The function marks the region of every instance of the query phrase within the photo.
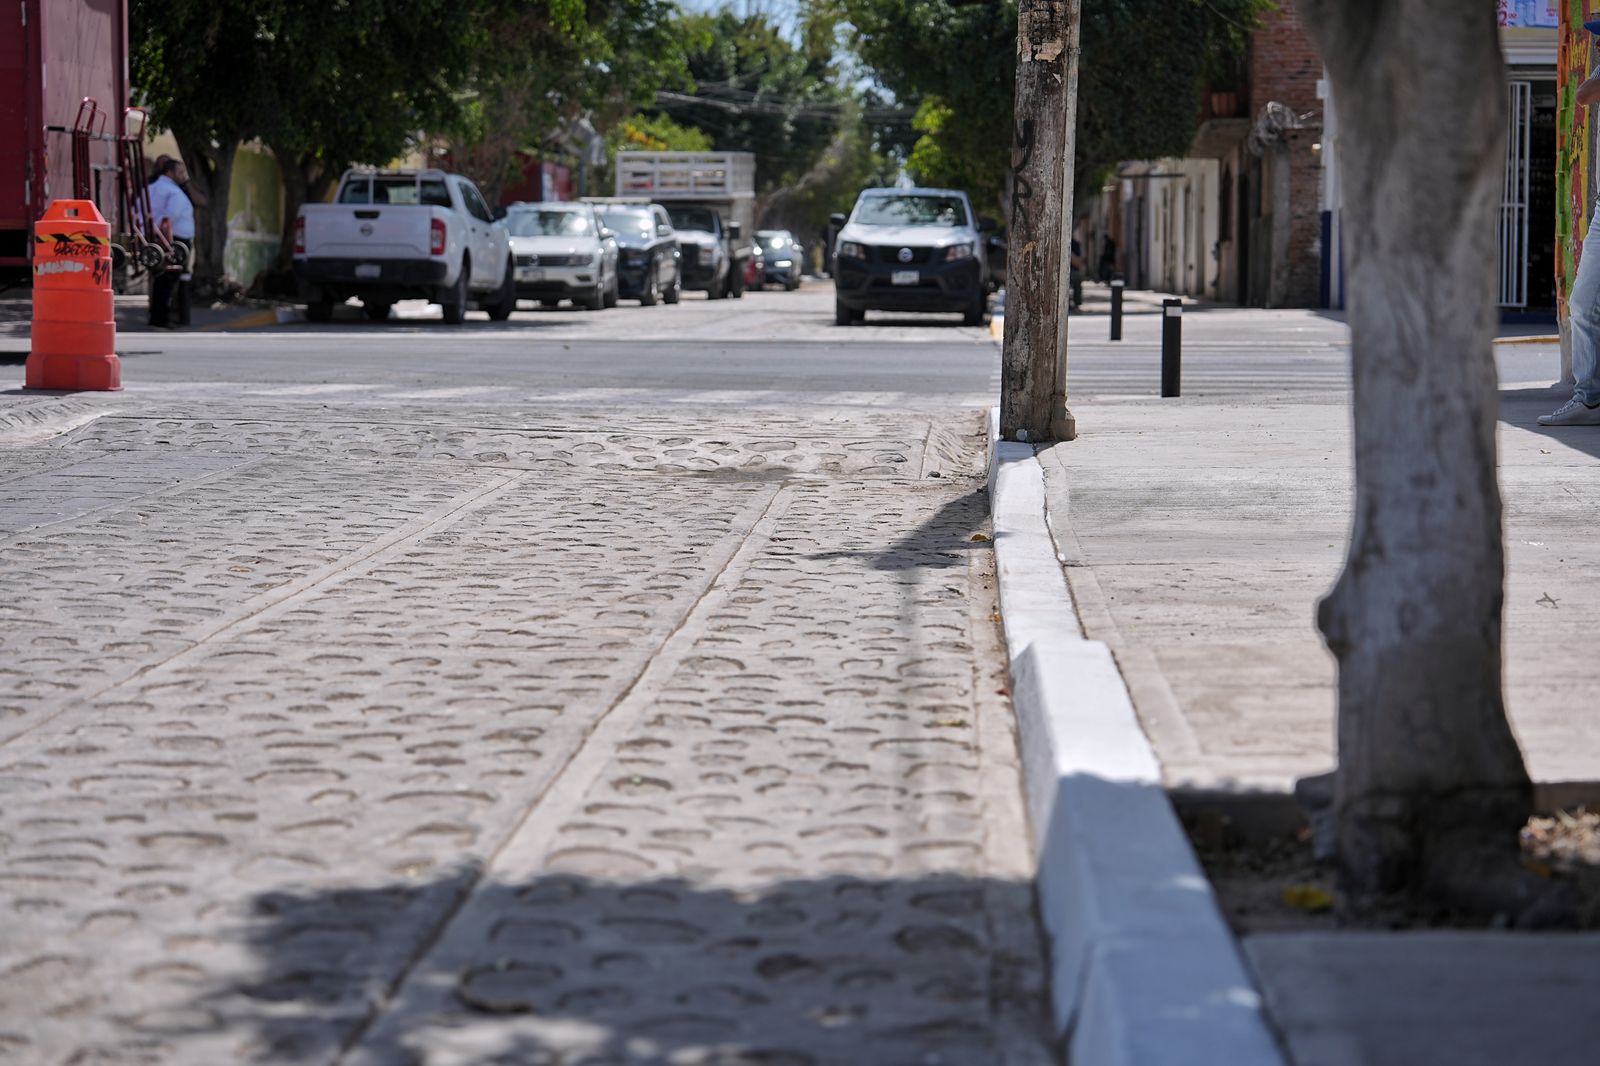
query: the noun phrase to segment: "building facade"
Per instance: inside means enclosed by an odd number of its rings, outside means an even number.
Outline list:
[[[1217,85],[1205,97],[1198,133],[1187,158],[1127,163],[1089,207],[1085,234],[1096,249],[1109,234],[1118,247],[1118,266],[1132,287],[1154,289],[1210,300],[1266,307],[1343,307],[1344,268],[1337,101],[1332,97],[1322,63],[1290,0],[1283,0],[1250,37],[1245,65],[1234,83]],[[1556,282],[1556,8],[1554,0],[1502,0],[1501,18],[1508,102],[1504,194],[1500,212],[1499,301],[1507,316],[1547,317],[1554,311]]]

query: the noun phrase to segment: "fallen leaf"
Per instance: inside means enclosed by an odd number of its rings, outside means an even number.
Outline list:
[[[1289,906],[1310,913],[1316,913],[1332,909],[1335,903],[1333,895],[1320,887],[1310,884],[1294,884],[1284,888],[1282,895],[1283,902]]]
[[[963,728],[968,725],[967,721],[960,719],[945,719],[936,721],[932,724],[939,728]]]
[[[981,533],[975,533],[969,538],[973,542],[989,542],[993,539],[988,535]]]
[[[1523,866],[1530,872],[1543,879],[1552,879],[1554,876],[1554,871],[1552,867],[1544,863],[1529,859],[1523,859]]]
[[[1558,602],[1546,593],[1536,602],[1537,605],[1550,607],[1558,609]]]
[[[996,690],[997,694],[1008,696],[1012,693],[1009,687],[1002,686]]]

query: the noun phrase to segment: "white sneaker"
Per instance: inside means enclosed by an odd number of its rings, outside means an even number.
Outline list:
[[[1552,413],[1538,416],[1538,424],[1546,426],[1600,426],[1600,405],[1589,406],[1574,398]]]

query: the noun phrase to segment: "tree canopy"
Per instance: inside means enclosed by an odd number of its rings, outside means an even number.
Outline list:
[[[1003,203],[1016,61],[1016,0],[971,3],[960,0],[810,0],[807,6],[807,34],[824,39],[840,28],[875,79],[900,101],[917,107],[911,129],[898,132],[911,175],[928,183],[961,186],[986,203]],[[1099,0],[1081,5],[1079,91],[1074,170],[1082,190],[1118,161],[1184,154],[1193,140],[1206,79],[1230,68],[1242,50],[1248,30],[1271,0]]]

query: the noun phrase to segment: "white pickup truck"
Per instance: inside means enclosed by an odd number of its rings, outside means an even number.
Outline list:
[[[345,172],[333,203],[304,205],[297,216],[294,234],[294,270],[310,322],[328,322],[334,305],[356,296],[370,320],[383,321],[396,300],[421,298],[441,304],[446,323],[460,324],[470,304],[481,307],[497,322],[509,317],[516,305],[514,270],[508,230],[493,215],[471,180],[439,170],[380,171],[357,169]]]

